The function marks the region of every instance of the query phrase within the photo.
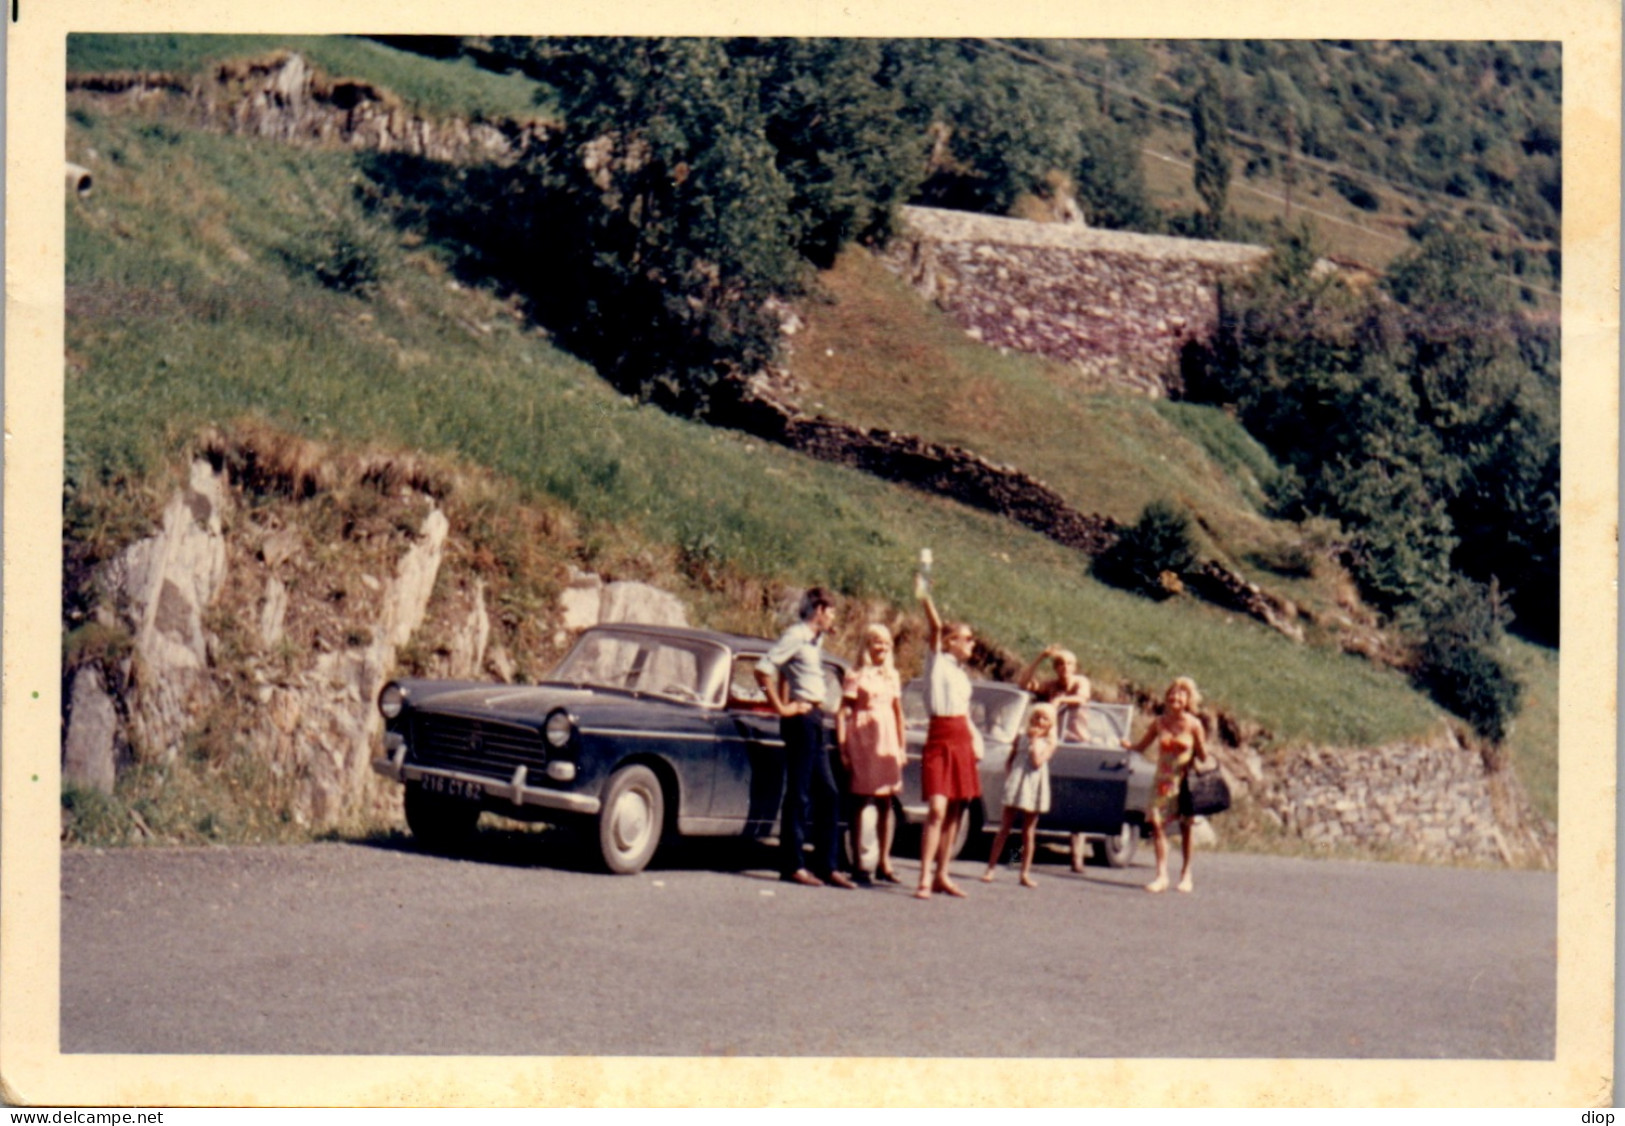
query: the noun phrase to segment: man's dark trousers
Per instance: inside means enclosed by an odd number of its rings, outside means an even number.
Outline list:
[[[834,777],[827,748],[822,709],[816,707],[805,714],[781,717],[781,732],[785,745],[786,782],[780,825],[782,875],[788,876],[805,867],[824,879],[837,869],[839,862],[838,787]],[[803,856],[809,802],[811,806],[814,854],[811,864]]]

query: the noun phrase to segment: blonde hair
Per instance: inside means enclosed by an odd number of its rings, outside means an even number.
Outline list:
[[[1194,711],[1200,707],[1201,697],[1194,679],[1188,676],[1181,676],[1174,679],[1170,684],[1164,698],[1176,688],[1182,688],[1186,690],[1188,701],[1187,710]]]
[[[1041,713],[1047,715],[1050,720],[1050,735],[1054,737],[1058,724],[1058,713],[1055,705],[1045,702],[1036,702],[1031,706],[1027,718],[1027,722],[1030,727],[1033,716]]]
[[[859,667],[876,667],[870,656],[870,641],[883,638],[889,647],[881,664],[877,666],[889,671],[895,671],[895,644],[891,632],[883,623],[872,623],[864,629],[864,641],[859,658]]]

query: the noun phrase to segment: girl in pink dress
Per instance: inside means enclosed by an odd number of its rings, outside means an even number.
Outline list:
[[[851,821],[851,845],[854,867],[860,865],[863,807],[873,804],[876,809],[876,828],[880,853],[873,878],[888,883],[898,882],[891,865],[891,848],[894,831],[892,796],[900,792],[905,753],[900,679],[894,664],[892,635],[884,625],[872,624],[865,630],[865,642],[859,665],[848,674],[844,682],[842,704],[837,716],[837,736],[843,763],[850,779],[849,788],[856,802]]]

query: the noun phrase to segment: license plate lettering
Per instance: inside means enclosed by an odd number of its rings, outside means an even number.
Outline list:
[[[423,775],[422,784],[426,791],[470,801],[479,801],[483,795],[483,790],[478,784],[461,779],[431,774]]]

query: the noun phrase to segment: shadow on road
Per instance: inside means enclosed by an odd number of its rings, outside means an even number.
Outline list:
[[[424,847],[410,833],[396,828],[347,841],[362,848],[445,857],[511,868],[541,868],[562,871],[603,874],[592,836],[564,826],[528,825],[499,821],[496,825],[483,822],[465,844],[451,851]],[[733,874],[769,881],[778,881],[779,855],[775,839],[703,838],[672,839],[663,844],[646,870],[650,872],[702,871]],[[1069,856],[1065,848],[1041,845],[1035,858],[1035,871],[1047,878],[1074,880],[1109,889],[1139,891],[1144,878],[1137,872],[1096,866],[1092,860],[1084,874],[1068,872]],[[918,872],[918,856],[905,848],[893,852],[901,876]],[[1007,848],[1001,867],[1014,880],[1019,847]],[[979,856],[969,849],[958,863],[983,862],[986,846]]]
[[[518,868],[545,868],[564,871],[603,873],[597,858],[595,842],[564,827],[541,826],[533,827],[481,826],[464,845],[453,850],[427,849],[406,831],[391,830],[348,841],[356,846],[380,850],[446,856],[461,860]],[[656,854],[647,871],[676,871],[693,870],[742,873],[753,870],[777,871],[776,849],[769,843],[735,838],[689,838],[667,842]]]

